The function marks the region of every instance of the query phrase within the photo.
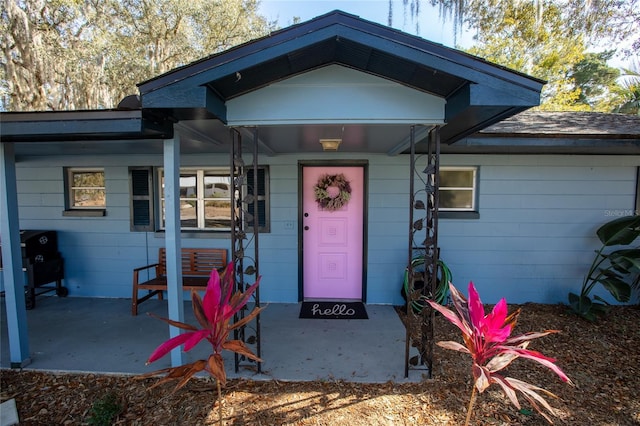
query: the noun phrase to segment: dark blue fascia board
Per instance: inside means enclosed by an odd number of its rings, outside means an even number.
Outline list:
[[[334,24],[296,38],[271,45],[262,49],[232,50],[227,58],[224,53],[207,63],[198,63],[189,68],[176,71],[177,75],[170,79],[155,80],[148,84],[139,85],[143,100],[154,92],[162,92],[171,86],[184,87],[186,92],[188,87],[203,86],[212,81],[240,72],[245,69],[278,57],[301,51],[308,47],[329,39],[335,39],[337,43],[342,37],[411,61],[466,80],[470,82],[483,84],[516,97],[528,98],[538,96],[544,82],[494,66],[493,73],[486,72],[492,69],[482,61],[475,59],[476,64],[466,55],[457,55],[463,59],[462,63],[419,48],[342,25]],[[160,81],[166,81],[164,85],[160,85]],[[284,74],[281,78],[289,77]],[[176,94],[180,95],[180,88]]]
[[[478,84],[467,84],[459,90],[452,96],[447,99],[447,103],[445,107],[445,119],[449,121],[469,108],[487,106],[493,107],[500,106],[507,108],[511,108],[515,107],[522,108],[531,108],[539,105],[540,101],[540,92],[521,92],[519,96],[513,96],[497,89]]]
[[[544,82],[518,73],[512,72],[478,59],[474,60],[467,55],[461,55],[452,50],[448,51],[449,56],[444,56],[433,51],[422,49],[416,45],[409,45],[385,38],[344,27],[340,27],[338,36],[348,38],[352,41],[371,46],[375,49],[381,50],[393,55],[421,65],[436,69],[441,72],[455,76],[473,83],[482,84],[502,91],[513,96],[528,97],[527,92],[537,93],[541,91]]]
[[[226,124],[227,116],[227,112],[225,102],[205,86],[187,87],[185,83],[179,84],[168,86],[163,89],[148,93],[141,96],[142,106],[147,109],[171,111],[169,114],[178,120],[197,116],[209,118],[217,118]]]
[[[332,28],[326,28],[319,31],[311,33],[301,37],[258,50],[252,49],[245,54],[239,55],[243,52],[230,51],[229,58],[220,56],[219,61],[215,61],[204,67],[200,64],[194,64],[193,68],[177,70],[184,76],[180,79],[174,78],[162,86],[144,84],[139,86],[143,101],[143,107],[145,97],[149,97],[150,93],[162,92],[171,87],[183,87],[182,91],[187,91],[194,87],[203,87],[210,82],[236,73],[260,63],[267,62],[275,58],[287,55],[326,40],[337,37]],[[191,70],[189,74],[184,73]]]
[[[260,39],[254,40],[221,53],[214,55],[139,84],[140,92],[144,94],[192,77],[237,61],[243,58],[252,57],[251,66],[282,54],[290,53],[303,47],[329,37],[363,38],[365,43],[375,49],[382,49],[392,54],[401,46],[465,68],[501,79],[510,81],[514,84],[531,88],[539,91],[544,81],[488,62],[483,59],[379,24],[364,20],[356,16],[339,11],[334,11],[308,21],[280,30]],[[236,65],[219,76],[227,75],[232,72],[239,71],[245,67]],[[213,76],[208,81],[218,78]],[[197,84],[205,84],[204,80]]]
[[[581,154],[614,155],[640,155],[640,139],[605,139],[596,137],[590,138],[565,136],[561,137],[522,137],[505,135],[500,137],[482,137],[470,136],[443,148],[443,153],[477,153],[508,154],[512,153],[525,154]]]
[[[451,144],[465,137],[473,134],[497,122],[517,114],[529,108],[528,107],[490,106],[484,105],[472,106],[458,112],[455,116],[446,118],[447,124],[441,128],[441,141],[446,144]]]
[[[445,120],[447,125],[442,128],[441,138],[444,143],[453,143],[462,138],[470,135],[493,124],[539,104],[540,94],[526,91],[521,93],[528,97],[514,96],[493,88],[478,84],[467,84],[448,99],[445,108]]]
[[[63,111],[1,113],[0,118],[2,125],[0,129],[0,139],[5,142],[69,140],[90,140],[156,138],[172,137],[172,126],[168,126],[164,123],[144,118],[141,110],[131,111],[103,110],[99,111]]]

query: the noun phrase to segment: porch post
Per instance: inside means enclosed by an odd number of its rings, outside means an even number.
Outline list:
[[[257,280],[259,276],[259,218],[260,210],[258,204],[259,187],[258,168],[258,127],[253,127],[252,137],[253,141],[253,156],[251,166],[246,166],[243,157],[243,145],[241,129],[231,128],[231,140],[230,168],[232,172],[232,193],[241,195],[234,201],[231,218],[231,236],[232,258],[235,269],[235,286],[237,291],[245,292],[249,285],[249,276]],[[260,313],[254,320],[234,331],[234,338],[242,341],[251,348],[255,346],[254,354],[261,358]],[[254,361],[236,353],[234,357],[236,374],[242,364],[249,367],[256,367],[257,373],[262,373],[261,362],[256,365]],[[251,296],[256,308],[260,307],[259,286]],[[234,317],[234,321],[241,321],[247,313],[243,308]],[[245,255],[250,250],[250,242],[253,242],[253,256]],[[249,181],[249,170],[253,171],[253,179]],[[253,227],[251,231],[246,230],[249,226]]]
[[[20,368],[30,364],[27,322],[25,299],[25,286],[20,249],[20,242],[14,147],[12,143],[0,143],[0,234],[2,238],[2,258],[4,286],[11,368]]]
[[[439,258],[438,239],[439,179],[440,135],[440,125],[431,127],[428,133],[427,166],[422,170],[425,187],[417,190],[414,183],[417,170],[415,145],[416,141],[415,125],[410,127],[410,185],[409,236],[407,276],[406,304],[407,316],[405,347],[405,377],[409,376],[410,366],[424,365],[430,378],[433,373],[434,333],[435,311],[428,304],[425,298],[433,298],[437,287]],[[418,262],[422,260],[422,271],[414,271],[414,260]],[[418,348],[418,355],[410,358],[411,346]],[[410,341],[419,329],[420,341]],[[423,282],[422,287],[416,287],[416,276]],[[423,196],[424,200],[418,198],[418,194]]]
[[[167,279],[168,318],[177,321],[184,322],[184,308],[182,286],[180,215],[180,136],[176,130],[173,139],[164,139],[164,184],[165,206],[165,236]],[[175,367],[183,364],[183,353],[179,347],[171,351],[171,365]],[[169,325],[170,338],[180,335],[180,329]]]

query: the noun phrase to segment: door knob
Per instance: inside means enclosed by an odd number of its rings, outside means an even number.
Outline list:
[[[309,230],[309,226],[304,226],[304,230]]]

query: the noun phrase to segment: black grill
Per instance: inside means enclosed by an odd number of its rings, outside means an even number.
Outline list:
[[[62,280],[64,277],[64,262],[58,250],[57,237],[56,231],[25,230],[20,232],[22,261],[23,268],[26,272],[26,276],[27,280],[25,290],[26,308],[31,309],[35,308],[36,300],[36,296],[50,292],[55,291],[58,296],[63,297],[67,296],[68,290],[62,286]],[[50,283],[55,283],[55,287],[45,286]]]

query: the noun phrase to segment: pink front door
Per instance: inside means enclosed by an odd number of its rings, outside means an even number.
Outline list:
[[[363,239],[364,171],[362,167],[303,167],[303,220],[303,299],[353,299],[362,300],[363,292]],[[314,189],[321,177],[327,174],[331,176],[343,174],[351,190],[350,199],[343,207],[333,210],[321,207],[316,200]],[[336,188],[329,188],[330,194],[335,195]]]

